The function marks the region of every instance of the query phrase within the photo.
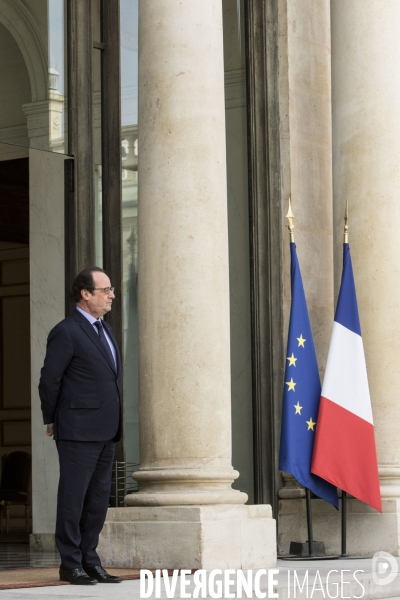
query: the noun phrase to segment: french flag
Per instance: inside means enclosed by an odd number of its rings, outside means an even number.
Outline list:
[[[381,512],[382,508],[377,462],[373,420],[362,337],[361,332],[354,279],[349,245],[345,242],[344,247],[342,280],[341,284],[319,407],[311,468],[311,472],[324,479]]]

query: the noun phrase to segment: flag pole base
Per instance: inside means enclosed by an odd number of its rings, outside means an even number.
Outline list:
[[[339,555],[311,556],[303,556],[287,555],[281,556],[283,555],[278,555],[277,559],[281,560],[294,561],[304,561],[327,560],[333,560],[340,559],[343,558]]]
[[[338,559],[341,557],[338,555],[326,555],[324,542],[313,541],[313,552],[310,556],[309,549],[309,545],[308,541],[304,542],[291,542],[290,546],[289,555],[278,555],[278,558],[282,560],[306,561],[315,560],[325,560]]]
[[[326,555],[325,546],[324,542],[314,541],[313,539],[311,553],[310,551],[309,544],[308,540],[305,542],[291,542],[290,545],[289,554],[294,556],[305,557],[312,555],[312,556],[321,557]]]

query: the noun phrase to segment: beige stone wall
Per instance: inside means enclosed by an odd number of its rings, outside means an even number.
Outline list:
[[[332,202],[331,96],[330,43],[330,0],[316,0],[310,3],[303,0],[279,0],[279,92],[280,96],[282,211],[286,216],[287,208],[287,198],[291,196],[296,228],[295,237],[308,305],[319,367],[322,381],[331,332],[333,315]],[[284,299],[285,333],[287,330],[290,306],[290,268],[289,235],[286,227],[287,221],[283,218],[284,286]]]
[[[367,365],[383,496],[398,497],[400,493],[400,447],[398,439],[398,425],[400,421],[400,404],[397,391],[400,381],[398,358],[400,351],[399,330],[400,326],[398,260],[400,253],[398,226],[400,174],[400,73],[398,57],[400,53],[400,4],[395,0],[386,0],[384,4],[373,0],[334,0],[332,6],[333,74],[334,179],[335,274],[336,290],[340,284],[343,216],[345,198],[349,199],[349,238],[357,291],[361,325]]]

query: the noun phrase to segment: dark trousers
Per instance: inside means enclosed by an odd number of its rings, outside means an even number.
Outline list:
[[[83,442],[58,440],[56,443],[59,456],[60,468],[60,478],[58,491],[57,514],[55,540],[61,556],[61,566],[66,569],[78,568],[82,566],[97,566],[101,564],[96,550],[100,533],[105,521],[109,500],[111,486],[112,466],[115,445],[113,441],[103,442]]]

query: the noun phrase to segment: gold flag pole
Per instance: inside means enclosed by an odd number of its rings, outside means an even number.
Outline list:
[[[342,490],[342,499],[341,522],[341,557],[344,558],[348,556],[347,551],[347,495],[346,491]],[[344,221],[345,222],[344,229],[344,233],[343,240],[344,244],[348,244],[348,229],[349,231],[348,222],[348,199],[346,199],[346,203]]]
[[[314,557],[314,546],[312,524],[311,499],[311,494],[310,490],[306,487],[306,508],[307,520],[308,542],[309,557]],[[294,244],[294,223],[295,217],[292,210],[291,203],[291,199],[289,196],[289,204],[288,211],[286,217],[289,222],[288,227],[290,235],[290,242]]]
[[[294,242],[294,222],[295,218],[291,207],[291,199],[289,196],[289,205],[288,212],[286,216],[289,222],[288,228],[290,233],[290,242]]]
[[[345,215],[344,219],[345,223],[344,228],[344,243],[347,243],[348,245],[348,229],[349,231],[348,224],[348,198],[346,201]]]

